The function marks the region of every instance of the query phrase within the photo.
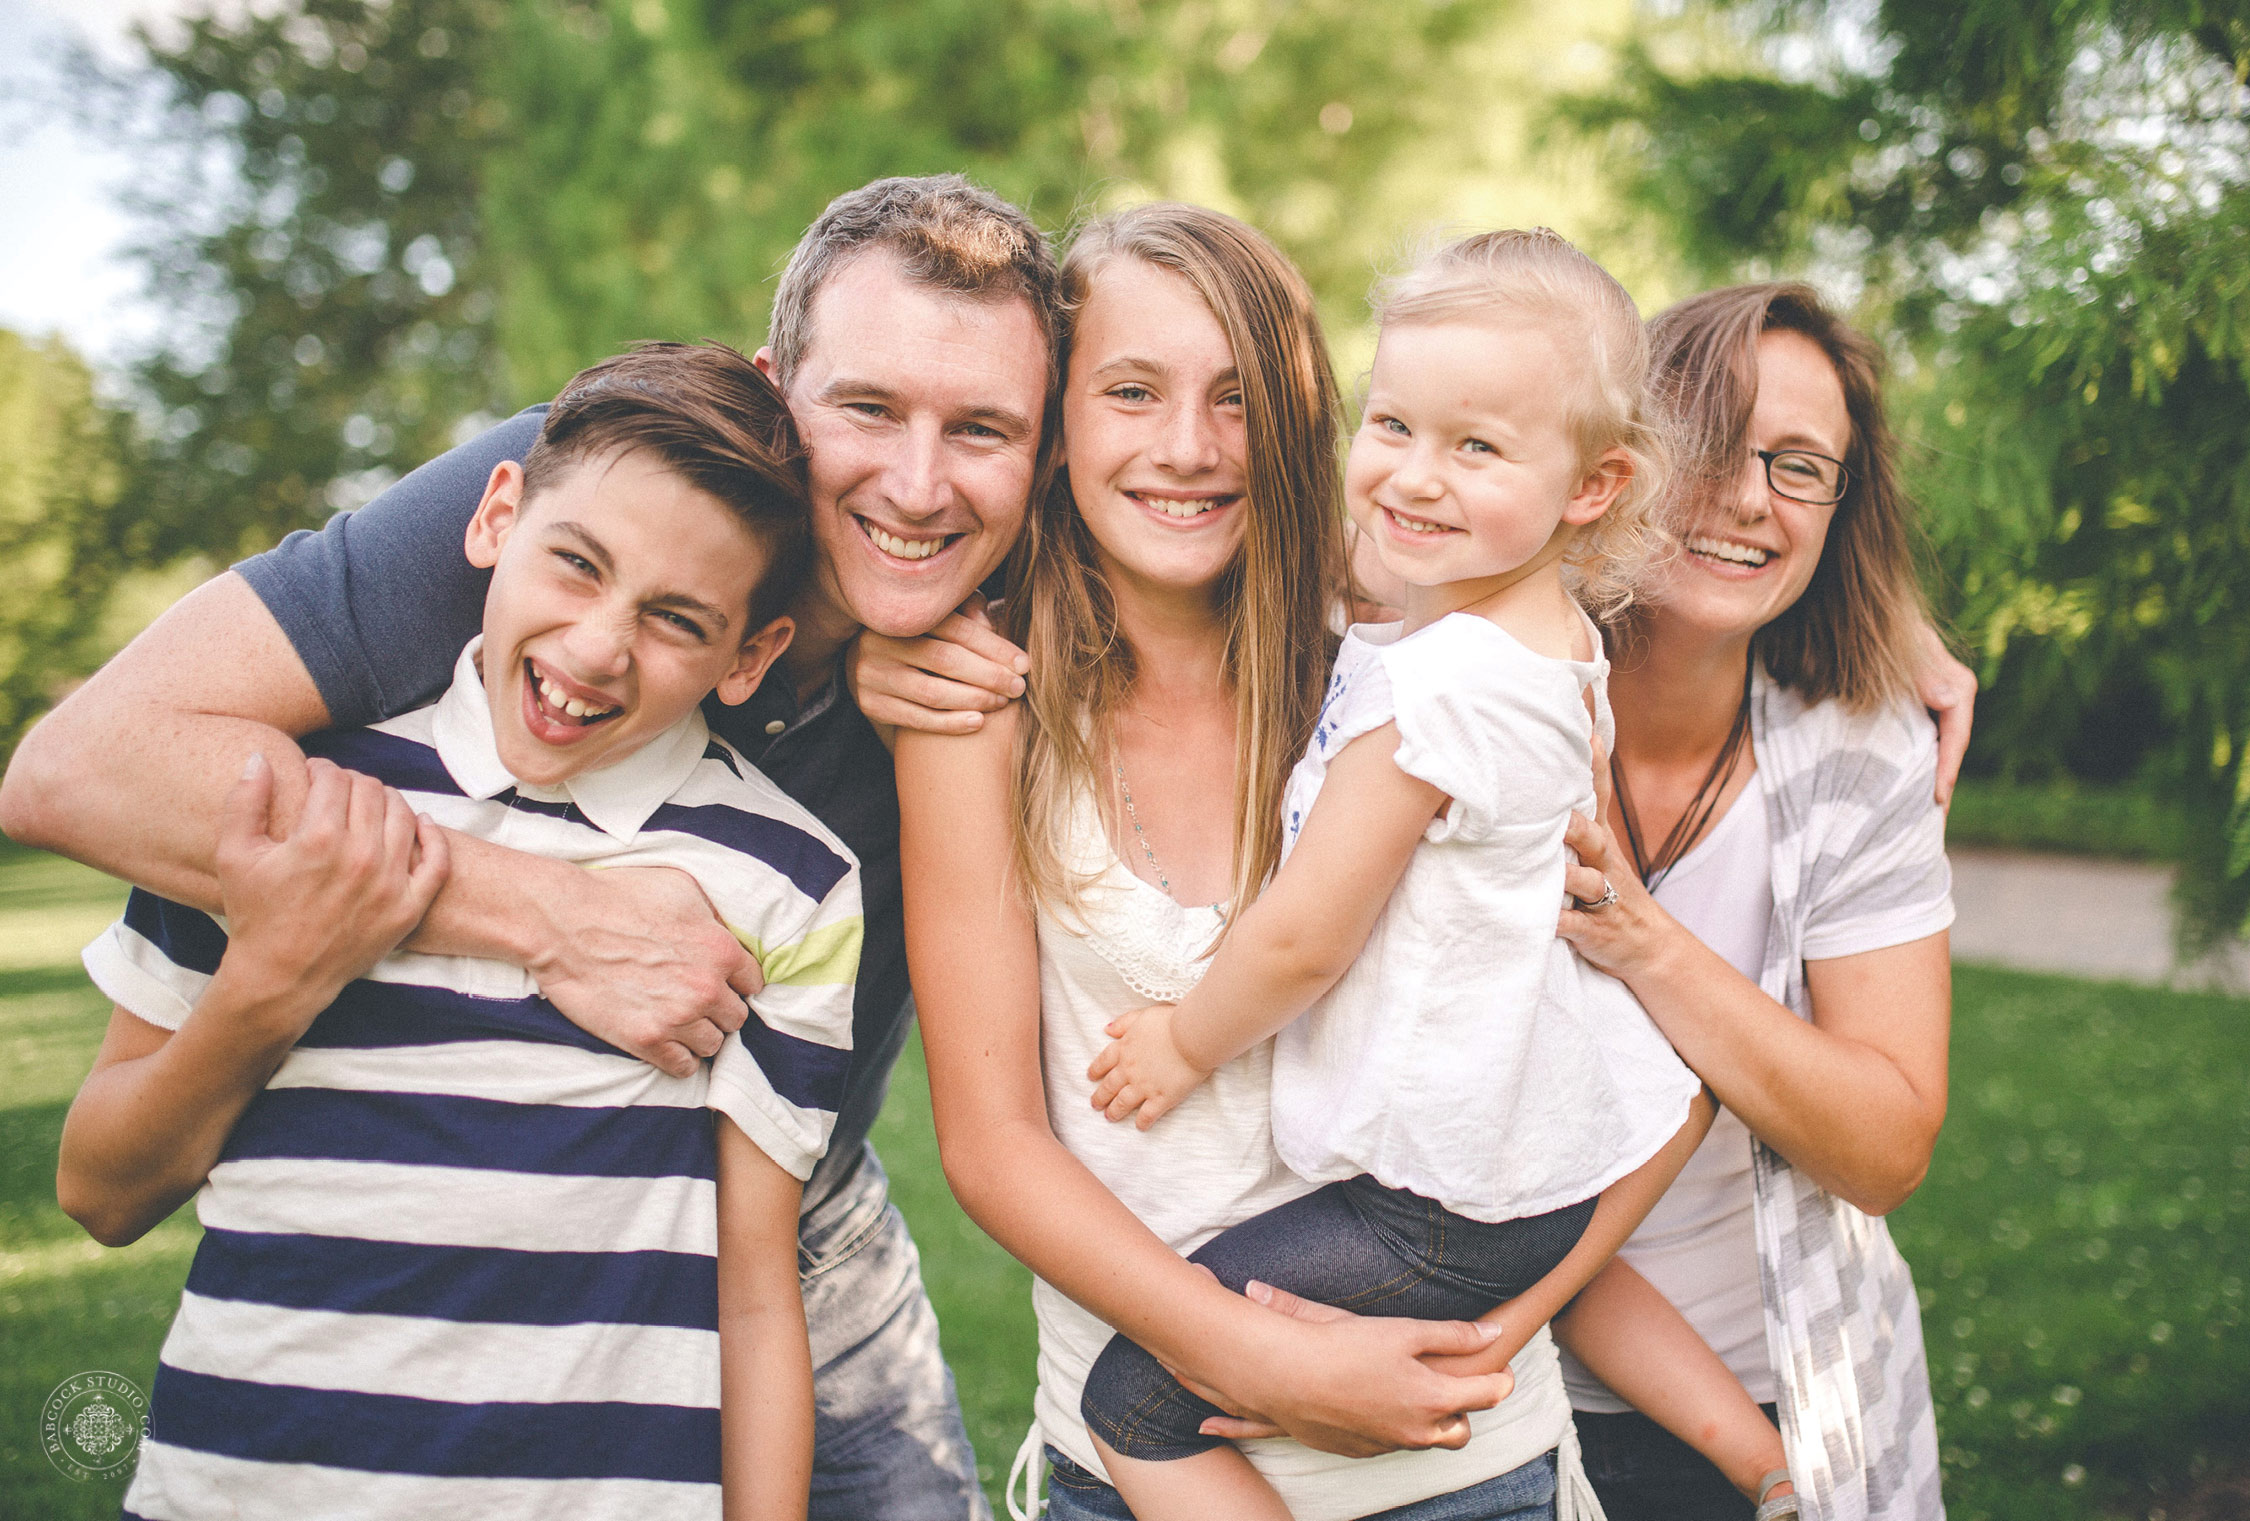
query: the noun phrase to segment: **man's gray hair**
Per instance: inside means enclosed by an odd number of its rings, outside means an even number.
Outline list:
[[[911,281],[972,301],[993,302],[1021,298],[1030,304],[1047,346],[1049,391],[1060,373],[1061,326],[1056,312],[1059,282],[1052,252],[1034,224],[1015,206],[957,174],[880,179],[834,199],[798,242],[778,284],[768,340],[780,385],[786,391],[811,341],[811,308],[820,289],[847,264],[864,252],[883,251],[896,258]]]

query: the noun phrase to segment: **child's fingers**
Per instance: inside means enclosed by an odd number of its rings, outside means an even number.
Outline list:
[[[1099,1083],[1114,1070],[1122,1056],[1122,1045],[1114,1040],[1094,1058],[1087,1071],[1088,1079]]]
[[[1137,1120],[1137,1128],[1145,1132],[1150,1128],[1176,1105],[1174,1101],[1168,1099],[1162,1095],[1151,1095],[1141,1106]]]
[[[1144,1094],[1133,1084],[1126,1084],[1117,1093],[1103,1111],[1112,1123],[1121,1122],[1131,1116],[1144,1101]]]
[[[1091,1097],[1091,1106],[1097,1110],[1106,1112],[1109,1106],[1126,1084],[1122,1075],[1113,1073],[1101,1081],[1095,1089]]]

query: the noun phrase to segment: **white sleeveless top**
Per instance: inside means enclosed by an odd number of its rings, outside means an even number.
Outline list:
[[[1109,1122],[1091,1107],[1087,1066],[1108,1043],[1105,1025],[1124,1011],[1182,996],[1202,975],[1221,920],[1216,907],[1183,907],[1118,860],[1090,798],[1077,811],[1064,857],[1087,882],[1077,911],[1039,912],[1043,1063],[1050,1125],[1059,1140],[1165,1243],[1186,1255],[1220,1231],[1311,1190],[1282,1164],[1272,1144],[1269,1115],[1272,1042],[1262,1043],[1217,1070],[1188,1099],[1149,1130]],[[1513,1362],[1518,1388],[1499,1408],[1472,1416],[1472,1440],[1460,1451],[1401,1452],[1364,1460],[1336,1457],[1281,1439],[1242,1444],[1300,1521],[1344,1521],[1457,1490],[1513,1470],[1568,1439],[1571,1426],[1554,1345],[1543,1329]],[[1034,1283],[1039,1339],[1035,1434],[1093,1474],[1105,1473],[1079,1412],[1083,1384],[1112,1329],[1042,1280]]]

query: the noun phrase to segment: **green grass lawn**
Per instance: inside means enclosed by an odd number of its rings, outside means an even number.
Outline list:
[[[1967,968],[1958,975],[1952,1113],[1929,1181],[1893,1222],[1921,1285],[1952,1514],[1959,1521],[2044,1521],[2152,1515],[2202,1471],[2250,1466],[2250,1339],[2244,1332],[2245,1275],[2250,1273],[2250,1003]],[[36,1424],[46,1392],[73,1372],[109,1368],[146,1387],[196,1236],[186,1211],[131,1249],[109,1252],[86,1240],[52,1202],[53,1153],[67,1101],[98,1044],[106,1007],[75,968],[75,949],[113,914],[120,894],[104,880],[58,861],[0,849],[0,1517],[114,1517],[123,1484],[65,1480],[41,1454]],[[1028,1420],[1034,1349],[1027,1274],[960,1215],[936,1166],[919,1048],[903,1061],[876,1136],[917,1239],[989,1488],[996,1488]]]

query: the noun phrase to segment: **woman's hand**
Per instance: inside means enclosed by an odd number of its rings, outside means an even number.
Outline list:
[[[1493,1374],[1454,1373],[1458,1389],[1476,1391],[1479,1402],[1452,1411],[1421,1411],[1421,1430],[1411,1439],[1385,1444],[1372,1440],[1359,1425],[1321,1430],[1308,1426],[1302,1414],[1288,1427],[1268,1414],[1243,1408],[1220,1392],[1181,1379],[1198,1396],[1232,1411],[1231,1415],[1208,1418],[1199,1429],[1203,1434],[1238,1440],[1289,1436],[1338,1455],[1361,1457],[1407,1448],[1460,1448],[1471,1434],[1465,1410],[1491,1408],[1514,1391],[1514,1373],[1504,1366]],[[1329,1334],[1346,1338],[1368,1328],[1407,1327],[1431,1334],[1427,1345],[1416,1347],[1414,1355],[1427,1367],[1441,1368],[1484,1356],[1503,1333],[1497,1322],[1433,1322],[1367,1318],[1253,1280],[1245,1286],[1245,1298],[1308,1326],[1330,1327]],[[1419,1389],[1402,1397],[1412,1401],[1424,1393]]]
[[[1949,807],[1970,738],[1979,683],[1973,670],[1954,657],[1934,627],[1925,621],[1922,628],[1923,662],[1917,686],[1918,697],[1937,719],[1939,750],[1935,799],[1941,807]]]
[[[966,734],[982,728],[984,716],[1024,693],[1030,657],[994,631],[981,594],[974,595],[926,636],[899,639],[864,630],[857,638],[847,665],[847,681],[864,714],[879,729],[901,727],[939,734]]]
[[[1180,1052],[1173,1026],[1175,1005],[1158,1004],[1131,1011],[1111,1021],[1104,1030],[1113,1040],[1090,1064],[1087,1076],[1097,1085],[1091,1097],[1092,1106],[1114,1123],[1138,1114],[1137,1127],[1144,1131],[1185,1099],[1209,1074]]]
[[[1574,812],[1566,829],[1565,844],[1576,854],[1577,864],[1566,865],[1565,890],[1571,900],[1559,915],[1557,932],[1594,965],[1628,982],[1655,966],[1685,931],[1654,901],[1608,827]],[[1613,888],[1617,899],[1600,908],[1589,907]]]
[[[308,1019],[395,947],[417,926],[447,874],[450,858],[443,832],[382,782],[317,758],[307,763],[308,793],[292,828],[281,838],[272,834],[273,771],[262,754],[253,754],[224,806],[214,861],[230,937],[226,959],[234,981],[293,990]]]

